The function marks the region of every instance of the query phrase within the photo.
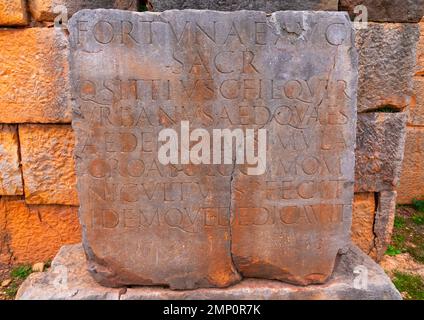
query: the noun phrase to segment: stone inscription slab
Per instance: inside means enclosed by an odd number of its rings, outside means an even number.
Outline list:
[[[76,160],[81,223],[83,227],[83,243],[92,276],[105,286],[138,285],[163,285],[175,289],[230,286],[245,277],[276,279],[304,285],[324,282],[332,272],[337,252],[348,243],[353,192],[356,109],[357,65],[350,20],[346,14],[333,12],[277,12],[270,15],[255,11],[222,12],[193,10],[139,13],[100,9],[80,11],[70,19],[71,67],[74,109],[73,125],[76,135]]]

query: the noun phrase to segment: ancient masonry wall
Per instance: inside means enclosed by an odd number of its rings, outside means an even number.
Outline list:
[[[66,30],[53,27],[55,5],[62,4],[67,7],[69,16],[83,8],[115,8],[135,11],[144,5],[135,0],[2,0],[0,4],[0,269],[8,264],[31,263],[51,259],[62,245],[81,241],[73,157],[74,139],[71,123],[70,91],[68,77],[68,36]],[[358,119],[355,198],[352,231],[352,238],[365,252],[377,260],[381,258],[390,239],[398,190],[398,203],[409,203],[415,198],[424,197],[424,161],[422,156],[424,144],[424,22],[419,23],[424,11],[424,0],[394,1],[384,7],[377,1],[342,0],[276,1],[223,1],[219,1],[177,0],[173,1],[151,0],[147,7],[154,10],[196,8],[225,10],[250,9],[267,10],[348,10],[352,13],[354,6],[361,3],[368,7],[370,22],[367,29],[358,31],[356,42],[359,51],[360,67],[358,106]],[[406,1],[409,10],[403,10]]]

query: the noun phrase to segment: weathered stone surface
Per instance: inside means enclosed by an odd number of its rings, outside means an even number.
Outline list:
[[[12,258],[13,258],[11,250],[9,244],[9,237],[8,233],[6,229],[7,224],[6,215],[2,213],[1,215],[0,213],[0,270],[3,270],[9,267],[9,266],[12,262]],[[1,198],[0,196],[0,200],[1,202]]]
[[[410,109],[410,115],[408,123],[414,126],[424,126],[424,22],[419,24],[420,28],[420,38],[418,42],[417,49],[417,63],[415,75],[413,85],[414,95],[414,99]]]
[[[345,11],[349,11],[352,17],[355,17],[354,10],[355,6],[362,5],[366,6],[368,11],[368,21],[383,22],[419,22],[424,15],[424,0],[340,0],[339,5],[339,9]]]
[[[397,190],[398,194],[398,203],[403,204],[411,203],[414,198],[419,199],[424,199],[424,128],[416,127],[407,127],[407,133],[402,172],[400,180],[400,184]]]
[[[0,2],[0,26],[20,26],[28,24],[28,17],[26,9],[26,0],[4,0]]]
[[[372,113],[358,114],[356,147],[355,154],[356,159],[355,166],[355,192],[384,191],[395,190],[398,185],[401,173],[406,133],[407,113],[391,113],[376,112]]]
[[[418,24],[391,24],[369,23],[367,29],[362,29],[357,31],[356,40],[356,44],[359,54],[359,77],[358,100],[358,112],[368,111],[377,109],[388,106],[397,109],[402,109],[410,105],[413,85],[412,80],[414,73],[416,62],[416,46],[419,35]]]
[[[383,257],[385,253],[390,242],[393,229],[395,213],[396,209],[396,199],[397,195],[396,191],[383,191],[379,193],[378,200],[378,205],[374,225],[374,232],[375,236],[374,243],[374,248],[371,255],[375,260],[380,261]]]
[[[240,275],[282,280],[304,285],[325,282],[332,273],[337,252],[349,242],[352,203],[356,112],[356,54],[353,45],[353,32],[349,18],[345,13],[277,12],[268,17],[264,12],[167,11],[161,14],[98,10],[86,11],[75,14],[70,22],[73,89],[75,100],[73,126],[76,132],[77,173],[85,247],[93,276],[103,285],[167,285],[174,289],[229,286],[240,280]],[[191,129],[204,128],[209,137],[214,129],[265,130],[269,147],[262,153],[264,170],[256,162],[257,175],[250,174],[255,165],[235,164],[232,155],[226,165],[195,164],[194,157],[186,164],[163,165],[158,159],[158,136],[163,128],[183,130],[183,121],[188,121]]]
[[[17,127],[12,125],[0,125],[0,195],[23,195],[22,177],[19,165],[19,157],[18,142]]]
[[[364,253],[369,254],[374,247],[374,223],[376,212],[376,201],[374,193],[370,192],[371,193],[356,193],[354,199],[352,217],[352,221],[351,234],[352,242],[358,246]]]
[[[71,126],[67,125],[37,125],[19,125],[19,131],[20,143],[21,147],[22,165],[26,202],[30,204],[51,204],[78,205],[78,198],[76,188],[76,181],[73,154],[74,144],[74,135]]]
[[[2,197],[0,200],[0,223],[0,232],[3,236],[0,240],[0,248],[2,252],[0,263],[11,264],[35,263],[52,259],[63,245],[77,243],[81,241],[81,236],[80,225],[78,221],[77,208],[73,207],[53,205],[27,205],[24,200],[17,197]]]
[[[84,9],[95,9],[97,8],[129,10],[137,11],[137,0],[29,0],[29,8],[32,15],[37,21],[53,21],[59,14],[54,12],[54,8],[60,5],[65,6],[67,9],[68,17],[70,17],[78,11]]]
[[[173,9],[205,9],[223,11],[248,10],[256,10],[268,12],[272,12],[282,10],[313,10],[318,11],[323,10],[338,11],[338,0],[252,0],[240,0],[236,1],[230,0],[155,0],[149,0],[149,2],[154,11],[163,11]]]
[[[61,248],[51,264],[51,269],[43,273],[32,274],[21,286],[16,299],[29,300],[45,300],[49,299],[54,300],[72,300],[119,300],[121,289],[106,288],[96,283],[87,270],[86,256],[80,243],[75,245],[66,245]]]
[[[15,29],[1,30],[0,35],[0,123],[17,123],[34,122],[47,123],[71,121],[71,112],[69,95],[70,89],[68,83],[68,41],[64,33],[56,28],[30,28],[26,29]]]
[[[302,285],[325,282],[332,273],[337,252],[349,241],[353,192],[353,167],[356,112],[356,56],[349,27],[337,35],[339,39],[344,39],[338,47],[330,36],[305,43],[293,42],[286,45],[285,50],[292,58],[289,64],[284,63],[285,52],[277,51],[273,54],[279,62],[264,73],[272,77],[299,81],[295,86],[290,80],[285,93],[289,97],[287,107],[279,108],[283,103],[271,100],[266,102],[275,118],[263,127],[268,129],[267,173],[263,175],[253,177],[241,173],[234,175],[232,186],[232,212],[233,216],[232,235],[232,246],[233,260],[244,277],[276,279]],[[322,13],[322,17],[311,15],[304,25],[305,30],[315,23],[328,31],[335,21],[346,16],[342,14]],[[286,12],[275,13],[275,19],[285,20]],[[327,81],[316,82],[328,78],[329,90],[321,86]],[[344,18],[338,23],[349,26]],[[313,89],[307,90],[305,79]],[[299,18],[301,13],[288,13]],[[301,59],[293,59],[301,51]],[[291,109],[294,113],[288,116],[287,109]],[[308,91],[312,95],[300,97]]]
[[[304,287],[299,287],[276,281],[252,279],[247,279],[229,288],[219,289],[214,288],[180,291],[176,291],[158,287],[140,287],[116,289],[102,287],[93,280],[88,273],[84,253],[81,245],[63,246],[52,263],[52,267],[48,272],[31,274],[18,290],[17,299],[22,300],[39,300],[43,299],[58,300],[119,300],[146,300],[157,299],[176,300],[211,299],[218,300],[223,299],[234,300],[238,299],[245,300],[285,300],[308,299],[323,300],[327,299],[342,300],[378,300],[382,299],[393,300],[400,300],[401,296],[382,269],[374,262],[357,248],[353,246],[344,254],[340,258],[336,266],[334,273],[327,284]],[[357,289],[353,286],[354,278],[358,276],[354,274],[354,269],[362,264],[368,271],[368,289]]]
[[[424,20],[420,23],[419,24],[420,36],[417,47],[417,66],[416,75],[419,76],[424,76]]]
[[[410,109],[409,115],[408,124],[414,126],[424,126],[424,77],[418,76],[414,78],[414,99]]]
[[[355,194],[353,209],[352,224],[351,234],[352,240],[360,249],[376,261],[380,261],[384,255],[390,242],[392,233],[396,208],[396,191],[383,191],[378,193],[359,193]]]

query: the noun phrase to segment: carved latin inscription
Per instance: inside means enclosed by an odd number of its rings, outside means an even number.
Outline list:
[[[164,285],[176,289],[230,286],[246,276],[273,279],[301,284],[322,283],[331,275],[337,253],[348,241],[352,203],[356,109],[356,56],[352,43],[352,29],[347,14],[332,12],[277,12],[269,16],[262,12],[169,11],[161,13],[139,13],[100,9],[81,11],[72,17],[69,26],[71,34],[71,65],[74,105],[73,127],[77,137],[76,156],[81,221],[90,271],[96,280],[107,286],[134,285]],[[224,151],[228,143],[231,147],[229,154]]]

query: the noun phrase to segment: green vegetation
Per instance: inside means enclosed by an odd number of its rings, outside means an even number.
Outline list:
[[[424,213],[424,200],[421,200],[413,199],[412,204],[413,207],[418,211],[422,213]]]
[[[413,260],[418,263],[424,264],[424,201],[413,200],[412,205],[407,205],[397,206],[393,232],[391,243],[385,253],[389,256],[395,256],[402,253],[408,253]],[[402,293],[404,299],[411,300],[424,300],[424,278],[418,274],[406,272],[399,269],[392,274],[392,280],[397,289]],[[401,263],[399,268],[403,268]]]
[[[394,229],[391,244],[388,248],[386,254],[392,256],[396,255],[400,253],[407,252],[419,263],[424,263],[424,215],[422,210],[424,210],[424,200],[414,200],[412,206],[398,206],[394,224]]]
[[[416,224],[419,225],[423,225],[424,223],[424,215],[415,215],[412,217],[412,221]]]
[[[10,272],[11,283],[3,290],[8,299],[14,299],[21,283],[32,273],[32,269],[31,265],[21,265],[12,269]]]
[[[405,235],[402,234],[402,230],[406,225],[406,220],[404,217],[400,216],[396,216],[395,219],[394,224],[394,228],[395,230],[392,236],[392,240],[391,245],[389,245],[385,253],[386,255],[393,256],[400,254],[404,252],[408,252],[405,246]]]
[[[386,255],[393,256],[397,255],[401,253],[402,253],[402,251],[391,245],[389,245],[385,253]]]
[[[394,234],[392,238],[392,241],[395,247],[401,249],[401,250],[404,249],[405,245],[405,236],[400,234]]]
[[[416,244],[415,243],[413,247],[409,247],[408,246],[407,251],[416,261],[420,263],[424,263],[424,242],[424,237],[421,233],[421,235],[417,235],[415,238],[420,240],[414,240]]]
[[[19,286],[16,282],[12,282],[4,291],[4,292],[8,298],[9,299],[14,299],[15,295],[16,296]]]
[[[404,227],[406,222],[405,223],[405,218],[401,216],[396,216],[394,222],[394,227],[396,228],[400,228]]]
[[[408,300],[424,300],[424,283],[423,279],[419,276],[400,272],[395,272],[393,282],[396,287],[400,292],[404,293],[404,298]]]
[[[22,265],[12,269],[10,274],[13,280],[13,278],[24,280],[32,273],[32,269],[31,265]]]

